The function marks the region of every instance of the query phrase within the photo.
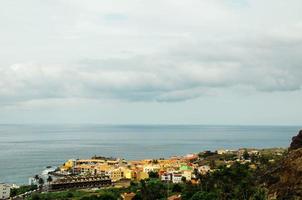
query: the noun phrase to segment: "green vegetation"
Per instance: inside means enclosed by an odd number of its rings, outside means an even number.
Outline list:
[[[22,194],[26,193],[27,192],[32,191],[38,188],[37,187],[36,185],[23,185],[25,186],[20,186],[20,188],[13,188],[11,191],[11,195],[10,193],[11,197],[12,197]]]
[[[207,193],[210,197],[216,196],[220,199],[253,199],[255,193],[261,189],[258,182],[257,183],[256,171],[250,168],[248,164],[242,164],[236,163],[229,167],[221,166],[216,170],[212,173],[200,176],[200,184],[198,185],[199,189],[203,192],[202,194],[206,200]],[[194,196],[186,195],[184,199],[189,199]],[[263,199],[266,199],[265,195]]]
[[[152,171],[151,170],[148,174],[150,178],[159,178],[159,176],[157,172]]]
[[[258,169],[255,170],[250,168],[248,164],[235,163],[231,167],[219,166],[214,172],[203,175],[198,174],[199,184],[192,184],[190,181],[179,184],[175,184],[163,182],[156,178],[154,178],[144,181],[136,182],[132,182],[130,187],[125,189],[106,189],[94,191],[82,190],[75,190],[60,192],[54,192],[39,194],[34,194],[27,200],[50,200],[54,199],[59,200],[73,199],[78,200],[101,200],[105,199],[110,200],[118,199],[123,192],[132,192],[136,193],[135,200],[148,200],[165,199],[173,194],[182,193],[182,200],[225,200],[232,199],[243,200],[247,199],[252,200],[263,200],[267,199],[267,191],[261,187],[258,181],[259,173]]]
[[[209,152],[199,154],[200,159],[195,161],[198,165],[205,164],[209,164],[215,170],[206,174],[200,174],[198,170],[194,169],[193,173],[195,178],[194,184],[189,180],[182,178],[182,183],[176,184],[160,181],[157,172],[149,172],[150,179],[138,182],[132,181],[128,188],[117,188],[94,190],[72,190],[60,192],[36,193],[27,198],[29,200],[69,200],[73,199],[78,200],[112,200],[119,199],[122,193],[129,192],[135,192],[134,200],[163,200],[172,195],[177,194],[181,194],[182,200],[264,200],[268,199],[268,191],[263,183],[270,184],[278,181],[278,176],[268,175],[267,172],[278,166],[280,160],[285,155],[280,153],[276,154],[273,150],[269,151],[262,151],[259,153],[249,153],[246,149],[241,156],[246,160],[236,161],[237,155],[233,153],[224,154],[220,154]],[[52,182],[51,178],[48,178],[47,183]],[[159,160],[153,160],[154,164]],[[18,191],[13,191],[16,195]],[[19,191],[18,194],[23,193]]]
[[[123,190],[113,189],[105,189],[103,190],[92,191],[86,190],[73,190],[57,192],[39,193],[35,193],[26,199],[29,200],[79,200],[115,200],[119,198],[120,196],[120,192]]]

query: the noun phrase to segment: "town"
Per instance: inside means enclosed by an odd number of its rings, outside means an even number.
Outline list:
[[[7,199],[11,197],[14,199],[21,199],[27,197],[33,192],[46,192],[63,191],[71,189],[119,188],[128,188],[132,183],[139,182],[143,180],[156,179],[165,183],[178,184],[190,182],[190,184],[197,184],[201,181],[199,176],[207,174],[217,170],[220,166],[231,167],[234,163],[238,163],[248,165],[250,169],[255,169],[264,163],[272,163],[286,152],[286,149],[280,148],[275,148],[271,149],[250,149],[228,150],[205,151],[198,153],[190,154],[183,156],[175,156],[167,158],[136,160],[127,161],[124,159],[99,156],[94,156],[89,159],[72,159],[68,160],[60,166],[56,168],[50,168],[45,175],[36,175],[30,178],[28,189],[25,193],[16,192],[12,195],[9,191],[19,191],[17,186],[12,187],[7,184],[0,184],[0,199]],[[132,192],[122,194],[121,199],[132,199],[136,194]],[[172,199],[179,199],[176,194]]]

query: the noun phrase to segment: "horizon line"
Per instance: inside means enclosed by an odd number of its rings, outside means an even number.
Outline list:
[[[213,124],[191,123],[193,124],[187,123],[103,123],[91,122],[93,123],[85,122],[81,123],[69,122],[65,122],[63,123],[59,122],[57,123],[53,122],[47,123],[47,122],[21,123],[1,123],[0,121],[0,125],[91,125],[110,126],[255,126],[262,127],[260,126],[266,127],[270,126],[281,127],[301,127],[302,129],[302,125],[292,124],[277,124],[279,125],[273,124]]]

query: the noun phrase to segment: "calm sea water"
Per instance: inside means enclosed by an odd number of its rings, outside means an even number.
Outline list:
[[[156,158],[167,157],[174,155],[184,155],[188,153],[199,152],[205,150],[214,150],[222,148],[233,149],[237,149],[241,147],[254,147],[258,148],[281,147],[287,147],[291,140],[292,136],[296,135],[300,127],[282,126],[215,126],[193,125],[138,125],[116,126],[92,125],[0,125],[0,182],[4,182],[22,184],[27,183],[29,177],[39,173],[47,166],[57,166],[61,164],[66,160],[72,158],[86,158],[95,155],[111,156],[129,159]]]

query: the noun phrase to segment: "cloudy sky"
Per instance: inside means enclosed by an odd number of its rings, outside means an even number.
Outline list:
[[[301,125],[302,115],[302,0],[154,0],[150,1],[136,0],[113,1],[109,0],[1,0],[0,17],[0,123],[91,123],[114,124],[262,124],[287,125]]]

